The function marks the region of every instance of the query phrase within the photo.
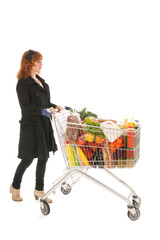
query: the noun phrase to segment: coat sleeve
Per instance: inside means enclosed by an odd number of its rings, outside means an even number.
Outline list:
[[[39,107],[33,104],[31,104],[30,99],[29,90],[26,84],[24,79],[20,79],[18,83],[16,89],[17,93],[20,106],[23,112],[26,113],[35,115],[42,116],[41,110],[42,112],[43,107]]]
[[[50,103],[50,107],[56,108],[58,106],[52,103]]]

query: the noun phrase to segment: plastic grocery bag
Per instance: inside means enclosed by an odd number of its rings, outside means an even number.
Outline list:
[[[120,129],[114,122],[110,121],[106,121],[100,124],[100,128],[101,128],[104,134],[109,141],[109,142],[113,142],[123,134],[123,130]]]

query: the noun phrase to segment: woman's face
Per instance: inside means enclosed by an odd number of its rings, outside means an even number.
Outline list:
[[[32,71],[39,74],[41,70],[42,66],[42,60],[36,60],[34,63],[33,67],[32,65]]]

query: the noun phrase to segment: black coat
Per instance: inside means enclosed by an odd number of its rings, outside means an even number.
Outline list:
[[[25,79],[25,78],[20,79],[17,84],[16,88],[21,109],[22,113],[22,117],[20,121],[20,136],[18,150],[18,158],[49,158],[49,151],[53,151],[53,154],[57,150],[57,146],[55,140],[51,123],[49,118],[42,115],[41,110],[45,108],[54,107],[54,109],[57,105],[50,103],[50,93],[48,84],[39,76],[37,74],[37,77],[41,82],[44,88],[43,88],[30,76]]]

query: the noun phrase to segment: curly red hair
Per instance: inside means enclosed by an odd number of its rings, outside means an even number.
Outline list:
[[[34,65],[34,62],[38,60],[42,60],[43,58],[42,54],[37,51],[34,51],[34,54],[31,55],[31,59],[26,59],[25,57],[29,52],[30,51],[26,51],[23,55],[21,61],[20,69],[18,73],[17,74],[17,78],[18,80],[22,78],[25,78],[29,76],[33,65]]]

